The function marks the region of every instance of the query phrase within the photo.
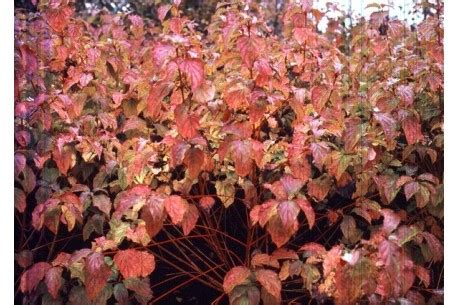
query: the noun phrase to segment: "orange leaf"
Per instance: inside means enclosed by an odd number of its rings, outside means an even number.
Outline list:
[[[145,277],[149,275],[155,268],[155,259],[153,255],[149,253],[144,251],[140,251],[133,249],[126,250],[122,250],[118,251],[114,257],[114,262],[119,269],[121,273],[124,278],[139,277]]]
[[[225,275],[223,283],[223,288],[225,293],[228,294],[237,286],[244,283],[248,278],[251,274],[251,271],[247,268],[242,266],[238,266],[233,268]]]

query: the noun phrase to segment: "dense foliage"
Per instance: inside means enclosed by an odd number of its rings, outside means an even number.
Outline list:
[[[229,302],[233,304],[306,304],[328,300],[338,304],[371,303],[434,304],[442,299],[443,273],[443,10],[440,1],[417,27],[388,17],[387,7],[381,7],[367,20],[354,20],[349,28],[344,21],[345,12],[329,22],[325,33],[316,28],[324,13],[312,7],[312,1],[286,3],[280,17],[258,2],[237,0],[219,3],[209,25],[200,33],[196,23],[180,10],[180,0],[157,6],[157,22],[131,14],[114,14],[103,11],[79,18],[69,0],[41,0],[36,12],[15,11],[15,194],[17,300],[27,304],[113,304],[180,303],[174,293],[191,285],[212,291],[200,304]],[[280,24],[281,34],[271,28],[273,18]],[[339,8],[329,3],[328,12],[339,12]]]

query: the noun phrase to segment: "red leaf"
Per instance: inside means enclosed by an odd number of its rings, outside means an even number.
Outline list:
[[[184,235],[186,236],[195,228],[199,215],[199,213],[197,207],[193,205],[189,205],[189,206],[186,212],[183,217],[182,221],[181,222],[181,227],[182,225]]]
[[[315,86],[311,88],[310,93],[311,99],[313,106],[316,111],[316,112],[320,113],[324,107],[330,96],[330,90],[326,87],[323,85],[319,85],[321,86]]]
[[[26,207],[26,194],[22,190],[18,188],[14,188],[14,205],[17,210],[22,213],[25,211]]]
[[[199,87],[201,86],[204,80],[204,66],[203,62],[199,59],[193,59],[195,58],[191,59],[184,59],[184,60],[180,62],[179,67],[181,71],[185,74],[190,82],[192,91],[194,91]]]
[[[323,201],[326,197],[332,185],[332,182],[327,175],[322,175],[321,177],[311,180],[307,183],[308,195],[309,195],[313,197],[319,201]]]
[[[256,271],[256,279],[258,280],[262,287],[264,287],[268,293],[272,295],[275,299],[280,300],[281,298],[281,282],[278,276],[278,274],[271,270],[263,269]]]
[[[61,7],[53,9],[47,10],[45,14],[46,21],[47,21],[51,28],[55,31],[60,33],[64,31],[64,30],[67,26],[73,13],[73,9],[71,7],[67,6],[61,6]]]
[[[207,211],[209,211],[213,206],[215,202],[214,198],[209,196],[205,196],[205,197],[200,198],[199,203],[200,207]]]
[[[26,268],[32,264],[33,260],[33,253],[29,250],[24,250],[16,254],[15,255],[15,260],[17,261],[18,265],[25,269]]]
[[[444,256],[444,251],[442,243],[438,240],[436,236],[428,232],[422,232],[424,238],[425,238],[429,248],[432,255],[432,260],[435,262],[442,261]]]
[[[237,47],[241,55],[242,60],[245,65],[250,69],[253,65],[254,61],[259,57],[259,53],[260,45],[259,39],[257,39],[253,36],[250,37],[246,36],[241,36],[237,41]]]
[[[308,256],[317,255],[321,255],[326,253],[326,250],[324,246],[320,244],[314,242],[310,242],[303,245],[299,250],[300,251],[305,251],[307,255]]]
[[[171,219],[173,224],[177,224],[181,222],[189,207],[189,204],[183,199],[179,196],[175,195],[173,195],[169,197],[164,201],[164,206],[168,215],[169,215]]]
[[[304,212],[308,222],[310,230],[314,225],[315,221],[315,213],[310,203],[307,199],[303,198],[305,199],[296,199],[295,201],[299,206],[303,212]]]
[[[104,288],[111,273],[111,269],[105,264],[104,257],[103,253],[92,253],[86,258],[85,267],[85,286],[87,294],[89,300],[94,300]]]
[[[60,290],[62,283],[62,278],[61,276],[63,269],[62,267],[51,267],[47,272],[45,276],[45,282],[48,288],[48,290],[52,297],[55,299],[57,298],[59,290]]]
[[[242,177],[247,176],[251,171],[253,162],[251,156],[251,142],[244,140],[237,140],[232,142],[231,147],[231,156],[234,161],[235,165],[235,170],[237,174]]]
[[[132,249],[126,250],[119,250],[114,257],[114,262],[119,269],[124,278],[137,277],[145,277],[149,275],[155,268],[155,260],[153,255],[149,253],[144,251],[140,251]]]
[[[290,226],[295,221],[300,210],[298,206],[295,202],[291,201],[282,201],[278,206],[278,215],[279,215],[282,222],[285,226]]]
[[[421,125],[419,120],[416,116],[412,115],[408,115],[408,116],[402,119],[402,127],[404,131],[407,141],[408,145],[412,145],[419,141],[423,140],[423,135],[421,131]]]
[[[20,287],[22,292],[25,293],[33,291],[44,277],[46,273],[51,267],[52,266],[48,263],[44,262],[38,262],[22,274],[20,283]]]
[[[178,106],[175,110],[175,117],[178,130],[180,135],[187,139],[191,139],[199,134],[198,130],[200,126],[199,122],[199,118],[197,116],[188,114],[187,107],[183,104]]]
[[[193,148],[188,149],[185,154],[184,156],[183,163],[187,166],[189,175],[189,178],[193,180],[193,179],[197,178],[201,171],[204,163],[205,161],[205,153],[200,149],[195,147],[191,147]]]
[[[239,88],[237,87],[236,91],[231,88],[231,90],[226,90],[224,93],[224,100],[231,109],[237,109],[241,107],[245,107],[249,104],[247,99],[248,93],[246,88],[245,87]]]
[[[417,276],[423,283],[426,288],[429,287],[430,283],[430,274],[429,270],[421,266],[415,266],[415,273]]]
[[[233,268],[227,272],[224,278],[223,284],[223,288],[225,293],[228,294],[237,286],[243,284],[248,278],[251,274],[251,271],[247,268],[242,266],[238,266]]]

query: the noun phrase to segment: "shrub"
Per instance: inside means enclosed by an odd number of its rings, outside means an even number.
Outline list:
[[[272,13],[256,2],[219,3],[205,34],[197,31],[197,24],[182,13],[179,0],[157,7],[159,23],[131,14],[113,14],[102,11],[83,18],[76,16],[69,0],[40,2],[36,13],[15,12],[15,193],[17,297],[27,303],[60,304],[84,304],[170,302],[173,292],[195,283],[212,291],[204,302],[215,304],[228,299],[231,304],[288,304],[330,300],[337,304],[404,302],[419,304],[440,300],[443,282],[443,21],[441,2],[416,28],[390,17],[384,8],[346,28],[342,18],[329,22],[326,31],[320,32],[316,26],[325,14],[311,7],[311,1],[286,4],[279,20],[282,32],[278,34],[270,28]]]

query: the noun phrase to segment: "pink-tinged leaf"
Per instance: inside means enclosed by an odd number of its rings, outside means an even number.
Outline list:
[[[62,276],[61,276],[63,269],[62,267],[51,267],[47,272],[45,276],[45,282],[47,286],[49,292],[54,299],[58,298],[58,293],[61,287],[62,283]]]
[[[383,201],[387,204],[391,203],[395,198],[400,189],[396,187],[397,178],[393,176],[387,175],[379,175],[381,176],[376,176],[372,177],[372,178],[376,184]]]
[[[301,7],[304,12],[308,12],[311,11],[311,10],[313,6],[313,0],[301,0]]]
[[[24,155],[20,153],[16,153],[14,157],[14,174],[16,178],[24,169],[26,165],[26,159]]]
[[[111,268],[105,264],[104,257],[103,253],[92,253],[86,258],[85,265],[85,282],[86,292],[89,300],[94,300],[100,293],[106,285],[107,281],[111,274]]]
[[[187,236],[195,227],[198,220],[199,214],[197,207],[193,205],[189,205],[189,206],[186,212],[183,217],[183,218],[181,222],[181,227],[182,225],[184,235]]]
[[[303,251],[305,252],[307,256],[320,255],[322,255],[326,253],[326,250],[324,246],[320,244],[314,242],[310,242],[303,245],[299,250],[299,251]]]
[[[23,147],[25,147],[29,145],[31,140],[31,136],[28,130],[23,130],[15,133],[15,138],[19,145]]]
[[[114,201],[114,205],[115,211],[113,214],[113,218],[120,219],[125,214],[128,209],[133,208],[139,210],[146,203],[147,199],[151,192],[151,190],[148,186],[144,185],[137,185],[132,188],[128,190],[118,193]]]
[[[145,277],[152,273],[155,268],[155,259],[153,255],[149,253],[144,251],[140,251],[133,249],[129,249],[127,250],[119,250],[114,257],[114,262],[119,269],[122,275],[125,279],[133,277]]]
[[[406,106],[410,106],[413,104],[414,96],[413,90],[411,86],[409,85],[401,85],[397,87],[396,91],[399,96],[401,100]]]
[[[331,91],[326,87],[323,85],[319,85],[321,86],[315,86],[311,88],[310,92],[310,96],[313,106],[316,111],[316,112],[320,113],[324,107],[330,96]]]
[[[298,206],[295,202],[291,201],[282,201],[278,206],[278,214],[284,226],[289,226],[296,220],[300,210]]]
[[[205,210],[208,211],[212,208],[215,202],[214,198],[209,196],[205,196],[205,197],[200,198],[199,202],[199,206]]]
[[[437,185],[438,184],[440,183],[439,179],[430,173],[423,173],[417,177],[419,181],[420,180],[427,181]]]
[[[188,210],[189,209],[189,205],[184,199],[179,196],[175,195],[172,195],[165,199],[164,204],[165,209],[167,213],[170,217],[172,221],[173,224],[177,224],[181,222],[182,221],[184,216]]]
[[[317,168],[321,170],[322,167],[325,161],[326,156],[329,154],[330,150],[329,146],[324,142],[312,142],[310,146],[310,150],[312,151],[313,161],[313,162]]]
[[[153,48],[152,53],[153,59],[156,66],[161,67],[168,61],[171,56],[175,54],[176,51],[174,46],[169,44],[163,43],[157,43]]]
[[[304,213],[308,222],[310,230],[314,226],[315,220],[315,213],[312,207],[310,202],[305,198],[301,199],[296,199],[295,201]]]
[[[384,218],[383,223],[383,229],[387,235],[388,235],[397,228],[400,223],[401,219],[400,216],[390,209],[382,209],[382,213]]]
[[[199,134],[198,130],[200,126],[199,122],[199,118],[195,115],[189,114],[186,106],[182,104],[178,106],[175,110],[174,115],[175,113],[175,118],[179,134],[186,139],[191,139]]]
[[[105,215],[110,216],[110,212],[112,207],[112,204],[110,199],[107,195],[103,194],[93,195],[93,205],[96,207],[105,214]]]
[[[207,81],[203,83],[200,87],[196,89],[193,95],[193,99],[202,104],[204,104],[214,99],[216,91],[215,87],[212,83]]]
[[[247,268],[242,266],[238,266],[233,268],[227,272],[224,278],[223,285],[224,292],[229,295],[231,292],[235,287],[240,285],[246,283],[251,274],[251,271]]]
[[[246,140],[237,140],[232,142],[230,149],[232,158],[235,164],[235,170],[237,174],[242,177],[246,176],[252,171],[253,161],[251,157],[251,143]]]
[[[408,145],[413,145],[419,141],[423,140],[423,135],[421,131],[421,125],[420,121],[416,116],[412,115],[409,115],[403,119],[402,120],[402,127],[407,140]]]
[[[397,135],[397,127],[396,120],[388,113],[379,113],[375,112],[374,115],[375,118],[379,123],[381,125],[388,143],[390,143],[394,140]]]
[[[424,238],[425,238],[428,245],[430,251],[432,255],[432,259],[434,262],[438,262],[443,260],[444,256],[444,251],[442,243],[440,242],[436,236],[428,232],[423,232],[422,234]]]
[[[204,80],[204,66],[203,62],[199,59],[195,59],[194,58],[190,59],[184,59],[184,60],[180,62],[179,66],[180,70],[184,73],[190,82],[192,91],[194,91],[203,84]]]
[[[280,177],[280,182],[287,196],[291,196],[295,194],[301,189],[304,184],[304,182],[298,179],[294,179],[293,176],[289,175],[284,175],[281,179]]]
[[[420,185],[419,183],[415,181],[413,181],[406,183],[404,186],[404,190],[407,201],[408,200],[420,190]]]
[[[263,269],[256,271],[255,275],[257,280],[261,285],[261,286],[265,288],[267,292],[273,296],[276,300],[280,300],[281,298],[281,282],[278,276],[278,274],[271,270]]]
[[[252,67],[254,62],[259,56],[260,44],[259,39],[258,39],[253,36],[250,37],[246,36],[241,36],[237,41],[237,47],[240,53],[243,62],[246,67],[250,68]]]
[[[172,6],[168,4],[164,4],[166,5],[162,5],[157,9],[158,19],[162,22],[163,22],[167,14],[171,8]]]
[[[44,262],[38,262],[22,274],[20,284],[20,288],[23,293],[27,293],[33,291],[44,277],[46,273],[51,267],[52,266],[48,263]]]
[[[396,182],[396,187],[399,188],[406,184],[407,183],[412,181],[413,179],[412,177],[408,176],[401,176]]]
[[[18,188],[14,188],[14,205],[17,210],[22,213],[25,211],[26,207],[26,194],[22,190]]]
[[[52,262],[52,266],[57,266],[68,267],[70,259],[71,259],[71,254],[64,252],[60,252],[57,256]]]
[[[93,78],[92,74],[88,73],[83,73],[80,78],[79,81],[80,85],[83,87],[87,86],[90,82],[91,80],[92,82]]]
[[[427,288],[429,287],[430,283],[430,274],[429,270],[421,266],[415,266],[415,273],[418,278],[422,281],[424,286]]]
[[[184,156],[183,163],[187,166],[189,175],[189,178],[193,180],[194,179],[198,177],[201,171],[205,161],[205,154],[201,149],[194,147],[190,148],[186,152]]]

